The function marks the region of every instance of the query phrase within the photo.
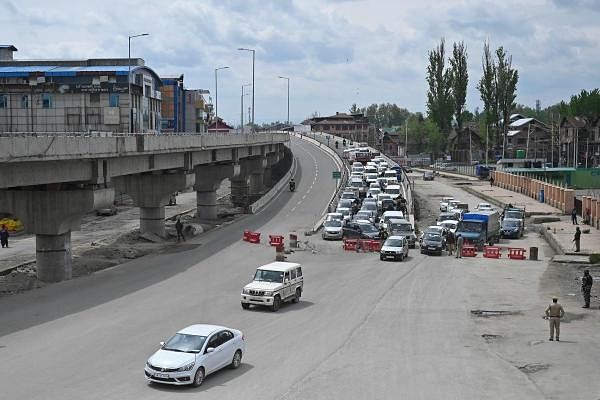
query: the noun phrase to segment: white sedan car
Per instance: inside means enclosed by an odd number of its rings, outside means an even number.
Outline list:
[[[177,333],[166,342],[161,342],[161,347],[147,360],[145,368],[145,375],[148,381],[152,382],[179,385],[187,385],[200,386],[208,375],[225,367],[238,368],[241,364],[242,356],[245,352],[245,337],[241,331],[221,326],[213,325],[197,324],[185,328]]]
[[[493,210],[493,206],[491,204],[487,203],[479,203],[476,209],[479,211],[491,211]]]

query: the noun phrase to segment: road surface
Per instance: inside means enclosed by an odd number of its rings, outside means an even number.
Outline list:
[[[513,284],[501,277],[513,274],[521,279],[536,280],[545,268],[545,263],[506,265],[503,270],[489,260],[457,260],[451,257],[427,257],[412,249],[405,263],[380,262],[377,255],[341,251],[341,242],[323,242],[318,235],[302,239],[315,250],[297,251],[287,259],[304,264],[305,290],[301,303],[285,305],[278,313],[261,310],[242,311],[239,301],[240,290],[250,279],[257,266],[274,260],[274,249],[265,244],[253,245],[239,240],[244,229],[259,230],[263,236],[307,231],[326,205],[335,185],[330,175],[335,163],[314,145],[293,138],[292,145],[299,167],[296,193],[283,192],[267,209],[161,254],[148,256],[86,277],[0,299],[0,383],[4,398],[13,399],[226,399],[541,399],[545,397],[539,387],[513,364],[497,354],[481,336],[479,323],[470,315],[471,308],[508,307],[501,295],[488,296],[480,289]],[[247,351],[239,370],[225,370],[209,377],[200,388],[147,385],[143,372],[144,363],[163,341],[180,328],[195,323],[217,323],[243,330],[247,339]],[[438,181],[419,190],[453,191],[459,189]],[[519,295],[521,286],[507,291],[508,296]],[[528,264],[528,275],[521,275]]]

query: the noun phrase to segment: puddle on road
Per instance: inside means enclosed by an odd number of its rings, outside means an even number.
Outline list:
[[[482,334],[481,337],[488,343],[492,343],[496,340],[500,339],[503,337],[500,335],[493,334],[489,334],[485,333],[487,334]]]
[[[516,366],[519,370],[527,374],[534,373],[544,370],[548,369],[550,366],[550,364],[536,363],[529,363],[531,364],[527,364],[520,366]]]
[[[515,315],[521,315],[522,313],[521,311],[517,311],[497,310],[470,310],[471,314],[478,317],[483,317],[483,318],[500,316]]]

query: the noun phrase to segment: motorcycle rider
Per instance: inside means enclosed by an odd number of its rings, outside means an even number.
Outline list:
[[[293,178],[291,178],[289,184],[290,191],[295,191],[295,182]]]

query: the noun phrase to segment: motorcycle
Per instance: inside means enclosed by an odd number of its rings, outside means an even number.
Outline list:
[[[290,192],[294,192],[295,190],[295,182],[289,182],[289,186]]]

